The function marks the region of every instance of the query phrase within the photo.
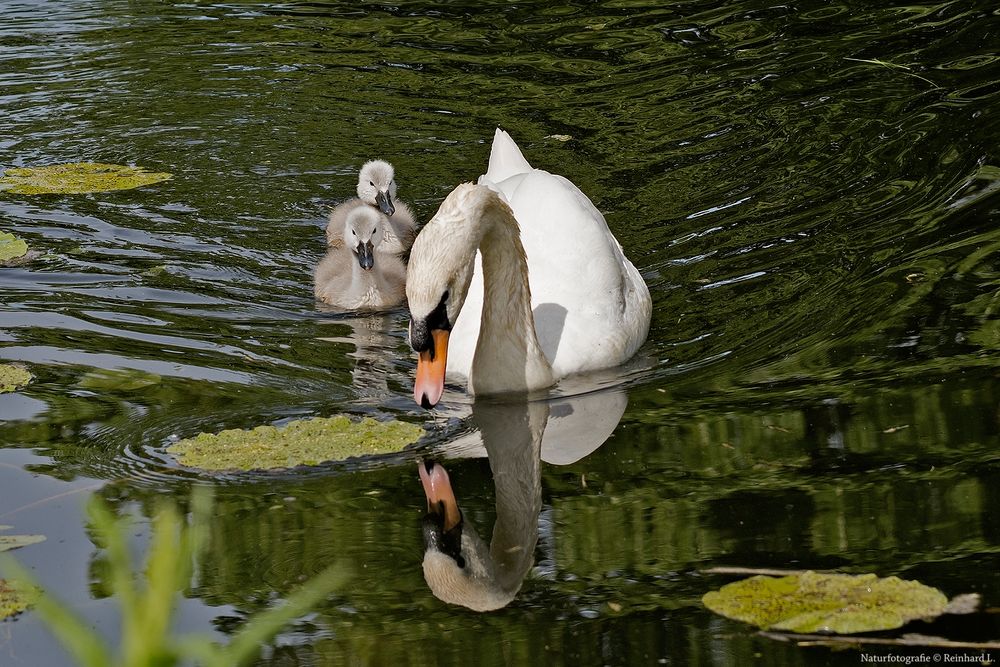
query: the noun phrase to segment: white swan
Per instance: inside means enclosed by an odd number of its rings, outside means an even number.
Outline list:
[[[404,300],[406,268],[395,247],[388,241],[396,238],[388,231],[389,219],[378,210],[356,198],[334,208],[327,230],[328,252],[317,266],[314,275],[314,291],[317,299],[331,305],[350,310],[377,310],[398,306]]]
[[[388,217],[391,227],[391,233],[398,241],[399,247],[398,252],[408,252],[416,234],[415,218],[407,205],[396,199],[397,186],[394,177],[394,169],[390,163],[382,160],[372,160],[365,163],[360,170],[357,187],[357,195],[360,200],[377,208]]]
[[[514,599],[533,563],[538,534],[538,519],[542,505],[541,469],[539,454],[541,440],[549,417],[549,406],[541,401],[506,403],[477,403],[473,405],[473,420],[478,427],[487,450],[495,487],[496,517],[489,545],[480,538],[472,521],[464,517],[447,473],[441,465],[427,460],[419,463],[419,473],[427,502],[428,513],[423,522],[425,549],[423,564],[424,576],[434,595],[447,603],[462,605],[477,611],[490,611],[506,606]]]
[[[467,378],[470,393],[483,394],[530,391],[545,388],[567,375],[615,366],[631,358],[648,335],[652,304],[647,286],[608,228],[602,215],[576,186],[567,179],[530,166],[508,134],[497,129],[488,168],[479,185],[461,184],[447,197],[432,220],[423,229],[412,246],[406,288],[411,317],[410,343],[419,356],[414,398],[427,408],[440,401],[446,372],[456,379]]]

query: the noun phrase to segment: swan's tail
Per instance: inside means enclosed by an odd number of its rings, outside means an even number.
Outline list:
[[[496,184],[512,176],[533,170],[531,166],[526,160],[517,145],[507,132],[497,128],[495,133],[490,156],[488,170],[480,179],[480,184]]]

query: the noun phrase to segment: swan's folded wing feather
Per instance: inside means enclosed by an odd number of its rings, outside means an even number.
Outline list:
[[[513,176],[531,171],[532,167],[524,157],[519,148],[507,132],[497,128],[495,134],[491,150],[488,169],[482,178],[486,178],[486,182],[479,182],[484,185],[496,184]]]
[[[592,370],[623,362],[632,355],[645,337],[648,308],[642,304],[648,300],[648,292],[638,272],[625,256],[620,244],[611,232],[602,214],[578,187],[566,178],[540,170],[534,170],[529,174],[500,185],[506,186],[516,180],[518,184],[509,193],[528,259],[533,306],[550,305],[536,311],[536,333],[557,374],[562,375],[583,370]]]

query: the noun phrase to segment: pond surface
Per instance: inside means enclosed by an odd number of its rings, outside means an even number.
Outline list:
[[[226,634],[332,562],[350,571],[350,584],[262,650],[259,665],[401,664],[738,665],[859,664],[859,655],[773,642],[705,610],[699,598],[731,578],[701,573],[711,566],[836,569],[917,578],[950,594],[979,592],[987,607],[1000,607],[1000,18],[993,1],[894,3],[641,2],[551,3],[127,2],[123,0],[6,0],[0,7],[0,168],[84,161],[134,164],[175,174],[172,180],[137,190],[74,196],[0,194],[0,230],[15,233],[45,255],[25,266],[0,268],[0,362],[22,362],[37,376],[24,391],[0,396],[0,522],[49,539],[14,554],[112,639],[118,608],[101,583],[100,551],[80,509],[92,492],[137,517],[136,548],[142,547],[156,498],[186,499],[193,483],[215,487],[214,538],[180,610],[179,630]],[[352,195],[360,163],[381,156],[395,164],[400,197],[426,222],[451,188],[484,172],[496,126],[511,132],[532,164],[569,177],[592,198],[650,287],[655,309],[649,338],[635,361],[581,390],[568,382],[542,413],[471,414],[469,398],[454,387],[434,414],[413,406],[405,308],[375,317],[324,312],[312,301],[311,268],[321,255],[328,207]],[[285,473],[218,475],[182,469],[164,450],[177,437],[339,413],[396,418],[427,425],[430,435],[412,452]],[[535,546],[516,597],[502,610],[481,614],[437,600],[422,575],[424,498],[415,463],[429,451],[447,468],[467,520],[487,543],[496,525],[517,524]],[[0,628],[0,664],[59,665],[69,661],[30,612]],[[1000,637],[994,613],[926,631],[974,642]],[[553,427],[539,458],[521,460],[526,419],[539,417]],[[526,476],[519,497],[490,467]]]

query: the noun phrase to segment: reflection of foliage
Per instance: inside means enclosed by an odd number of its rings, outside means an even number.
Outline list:
[[[113,651],[89,625],[44,590],[34,604],[38,613],[79,664],[91,667],[125,666],[130,667],[165,667],[193,661],[206,666],[228,667],[247,663],[258,655],[261,643],[267,641],[291,620],[305,613],[340,584],[342,578],[338,566],[332,566],[310,580],[281,605],[255,614],[227,645],[219,645],[206,638],[190,636],[174,637],[170,634],[176,594],[188,587],[195,558],[205,548],[212,509],[208,493],[196,491],[192,498],[192,523],[187,525],[173,505],[161,504],[152,521],[152,538],[144,570],[145,587],[137,587],[129,556],[127,520],[114,517],[106,505],[95,499],[87,509],[98,540],[107,550],[107,568],[112,588],[123,608],[120,652],[116,661],[112,659]],[[9,560],[7,566],[19,580],[34,585],[28,572]]]
[[[652,578],[665,571],[681,571],[712,560],[749,565],[779,565],[794,559],[814,567],[849,567],[894,571],[920,564],[1000,552],[1000,529],[989,510],[997,501],[996,406],[999,401],[993,381],[968,375],[953,382],[865,390],[838,383],[805,388],[818,395],[842,387],[849,402],[786,399],[778,404],[778,391],[707,394],[701,401],[685,400],[669,406],[656,391],[638,400],[612,440],[589,458],[566,468],[545,468],[545,485],[551,493],[555,525],[555,566],[593,585],[618,585],[603,576],[611,570]]]
[[[83,376],[79,382],[79,386],[91,390],[105,392],[130,392],[156,385],[163,381],[160,375],[135,370],[109,369],[96,369]]]
[[[0,190],[18,194],[36,195],[41,194],[75,194],[103,192],[136,188],[169,179],[172,174],[149,172],[141,168],[99,163],[72,163],[31,168],[8,168],[0,179]]]
[[[285,484],[260,482],[227,488],[219,492],[210,541],[199,562],[201,596],[216,603],[233,605],[248,613],[259,607],[261,591],[285,591],[335,558],[354,565],[342,592],[356,608],[373,608],[386,593],[400,600],[414,600],[423,586],[418,565],[422,542],[419,529],[415,529],[420,515],[416,512],[409,515],[409,521],[399,521],[403,508],[414,509],[412,494],[420,494],[413,468],[408,465],[333,476],[325,475],[301,481],[291,491]],[[413,568],[401,572],[400,563],[412,561]]]
[[[757,576],[725,585],[720,590],[707,593],[703,598],[704,605],[718,614],[763,628],[796,632],[828,632],[847,634],[899,628],[911,620],[935,618],[945,611],[949,600],[941,591],[916,582],[892,577],[881,579],[873,575],[824,574],[808,571],[783,577]]]

